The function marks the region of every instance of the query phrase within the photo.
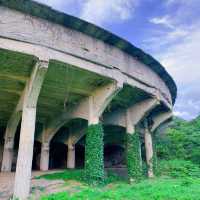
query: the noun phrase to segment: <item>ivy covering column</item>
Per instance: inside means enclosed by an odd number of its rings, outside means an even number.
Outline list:
[[[136,181],[140,179],[141,179],[142,175],[141,163],[140,150],[139,152],[140,145],[140,141],[139,136],[137,132],[133,133],[134,134],[127,133],[127,163],[128,173],[129,181],[131,182]]]
[[[104,168],[103,151],[104,147],[103,142],[103,129],[102,124],[97,124],[93,125],[89,125],[87,130],[86,137],[85,157],[85,177],[89,184],[96,184],[101,183],[104,179]]]

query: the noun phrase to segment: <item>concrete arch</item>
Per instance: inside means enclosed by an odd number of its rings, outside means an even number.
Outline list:
[[[152,121],[153,119],[153,124],[151,130],[151,132],[153,132],[162,124],[166,121],[173,117],[173,114],[170,110],[169,112],[161,113],[154,117],[153,117]]]
[[[155,108],[159,103],[159,102],[157,99],[151,98],[138,103],[132,106],[126,110],[119,110],[110,114],[105,115],[103,120],[104,122],[104,124],[108,124],[117,125],[124,127],[128,129],[128,132],[133,133],[135,125],[136,125],[143,119],[147,116],[149,112]]]
[[[45,126],[44,130],[42,134],[44,142],[49,143],[55,134],[61,127],[72,119],[79,118],[83,119],[88,120],[88,123],[98,123],[99,118],[102,114],[106,107],[110,102],[112,99],[120,89],[120,88],[117,83],[112,83],[95,90],[91,96],[82,100],[78,105],[78,106],[72,108],[67,111],[65,111],[53,119],[48,122]]]

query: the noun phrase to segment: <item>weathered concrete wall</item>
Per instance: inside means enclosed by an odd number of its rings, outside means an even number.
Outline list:
[[[23,14],[16,11],[1,7],[0,10],[0,16],[1,20],[0,27],[0,36],[14,39],[46,47],[66,53],[96,63],[106,66],[106,67],[118,69],[122,72],[137,80],[142,82],[154,88],[157,88],[167,99],[171,104],[171,96],[168,88],[158,75],[149,68],[129,55],[123,52],[117,48],[104,43],[104,42],[95,39],[84,34],[52,23],[44,20]]]

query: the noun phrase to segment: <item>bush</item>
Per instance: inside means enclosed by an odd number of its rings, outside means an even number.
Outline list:
[[[200,165],[200,158],[199,160],[200,154],[200,117],[198,117],[198,118],[190,122],[175,118],[173,121],[172,125],[167,129],[165,134],[162,134],[158,133],[156,138],[157,142],[157,149],[158,157],[161,159],[166,159],[170,160],[177,159],[189,160],[195,163]]]
[[[175,178],[188,177],[200,178],[200,169],[198,165],[196,164],[194,164],[190,161],[183,160],[179,160],[175,159],[177,160],[173,160],[165,161],[166,160],[159,161],[159,165],[158,174],[161,176],[167,176]]]

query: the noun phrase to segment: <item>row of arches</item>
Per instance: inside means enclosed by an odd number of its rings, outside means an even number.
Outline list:
[[[120,167],[125,167],[126,163],[126,151],[125,138],[126,136],[125,129],[117,126],[105,125],[104,128],[104,164],[105,168]],[[49,170],[56,169],[67,169],[67,153],[68,149],[67,144],[58,140],[59,136],[63,134],[61,128],[51,141],[50,145],[49,160]],[[75,144],[75,168],[84,168],[85,152],[85,135]],[[42,142],[36,139],[34,142],[33,154],[32,169],[35,170],[40,170],[40,161]],[[17,128],[14,141],[13,157],[12,164],[12,171],[15,171],[16,167],[18,150],[20,137],[20,124]],[[2,161],[3,147],[3,134],[1,134],[2,147],[2,151],[0,151],[1,156],[0,157],[0,166]],[[1,128],[2,131],[6,128]],[[64,127],[63,130],[67,130]]]
[[[119,145],[114,144],[104,145],[104,164],[105,168],[125,167],[125,148]],[[53,142],[50,146],[49,166],[49,170],[56,169],[66,169],[67,167],[67,145],[64,144],[59,142]],[[76,168],[84,168],[85,153],[85,149],[84,145],[80,144],[76,144],[75,147],[75,164]],[[35,170],[39,170],[40,168],[40,163],[41,147],[41,143],[37,141],[35,141],[34,147],[33,160],[32,169]]]

